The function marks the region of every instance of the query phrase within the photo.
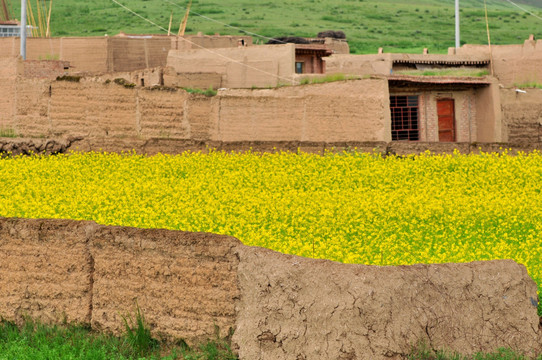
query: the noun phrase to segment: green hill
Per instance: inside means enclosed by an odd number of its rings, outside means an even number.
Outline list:
[[[341,30],[345,32],[353,53],[375,53],[380,45],[388,52],[421,52],[424,47],[428,47],[432,53],[446,52],[447,48],[454,45],[454,0],[230,0],[226,1],[212,0],[194,0],[187,28],[187,33],[224,34],[241,34],[243,30],[260,34],[267,37],[280,36],[314,36],[321,30]],[[101,36],[105,34],[114,35],[121,31],[128,33],[164,33],[164,31],[134,15],[111,0],[54,0],[51,24],[53,36]],[[487,0],[492,43],[497,44],[521,43],[531,34],[542,38],[542,0],[513,0],[517,4],[536,15],[530,15],[506,0]],[[174,18],[172,32],[177,32],[188,0],[116,0],[140,15],[167,29],[171,12]],[[461,0],[461,43],[487,43],[486,25],[483,0]],[[18,1],[14,0],[12,12],[18,13]],[[195,14],[196,13],[212,18],[215,22]],[[255,37],[255,41],[264,42],[268,40]]]

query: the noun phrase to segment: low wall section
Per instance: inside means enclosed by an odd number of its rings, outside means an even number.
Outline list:
[[[238,41],[243,40],[247,45],[252,43],[251,38],[246,36],[189,36],[185,39],[177,36],[126,36],[80,37],[34,38],[27,38],[27,60],[64,60],[70,63],[70,71],[75,72],[93,73],[122,72],[130,71],[161,66],[166,66],[167,55],[170,49],[181,49],[186,50],[192,48],[237,47]],[[17,57],[20,53],[20,39],[15,37],[0,38],[0,59]]]
[[[526,93],[518,92],[513,89],[500,89],[503,115],[510,142],[519,143],[542,144],[542,89],[530,88],[532,89],[525,89]]]
[[[176,73],[203,73],[220,74],[222,78],[222,87],[231,88],[273,87],[283,84],[291,84],[293,80],[295,59],[295,44],[285,44],[283,45],[264,45],[244,47],[212,49],[170,50],[167,60],[167,65],[173,68]]]
[[[511,45],[491,45],[491,57],[493,60],[494,74],[504,86],[510,87],[516,84],[533,83],[542,83],[542,69],[540,59],[542,59],[542,40],[526,40],[523,44]],[[453,50],[459,55],[490,55],[489,47],[486,45],[470,45],[468,44]]]
[[[0,218],[0,317],[17,322],[25,315],[47,322],[77,322],[117,334],[123,331],[122,315],[133,314],[137,302],[156,337],[170,340],[183,338],[190,343],[214,336],[214,326],[219,326],[221,336],[227,336],[234,329],[233,344],[242,359],[400,359],[422,340],[432,349],[444,349],[469,354],[505,347],[530,354],[540,350],[541,339],[536,306],[537,286],[527,275],[525,267],[509,260],[455,264],[386,267],[343,264],[284,255],[264,249],[244,246],[236,238],[211,234],[101,226],[89,221],[12,219]]]
[[[149,139],[154,138],[202,141],[329,141],[388,141],[391,133],[388,107],[387,82],[383,80],[361,80],[302,86],[255,90],[223,90],[213,97],[191,94],[181,90],[166,88],[156,89],[124,86],[98,78],[83,78],[78,81],[53,81],[19,78],[8,75],[16,82],[13,99],[0,104],[7,112],[2,121],[13,128],[18,135],[25,137],[64,137]]]

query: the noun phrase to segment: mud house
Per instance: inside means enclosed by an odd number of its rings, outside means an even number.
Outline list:
[[[325,63],[323,58],[332,55],[333,52],[326,45],[312,44],[297,44],[295,48],[295,74],[325,74]]]

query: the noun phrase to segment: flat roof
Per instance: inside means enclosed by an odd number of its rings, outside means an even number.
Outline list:
[[[489,56],[467,56],[455,55],[433,54],[392,54],[392,60],[394,64],[426,64],[449,65],[490,65],[490,60]]]
[[[312,54],[316,53],[320,55],[321,56],[328,56],[330,55],[334,52],[325,45],[321,44],[295,44],[295,48],[296,54]]]
[[[484,87],[491,85],[491,77],[464,77],[442,76],[421,76],[399,75],[389,75],[387,77],[390,87],[397,88],[411,88],[415,87],[420,88],[435,88],[458,89],[464,89]]]

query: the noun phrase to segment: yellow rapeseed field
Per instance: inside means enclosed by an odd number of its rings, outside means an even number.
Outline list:
[[[542,155],[537,152],[515,156],[491,154],[471,155],[424,155],[401,158],[351,152],[320,155],[284,153],[268,154],[211,152],[210,154],[186,153],[176,156],[160,155],[149,157],[132,154],[75,153],[67,156],[5,158],[0,161],[0,217],[89,219],[102,224],[212,232],[233,235],[248,245],[257,245],[286,253],[350,263],[385,265],[454,262],[510,258],[526,265],[531,276],[542,286]]]

